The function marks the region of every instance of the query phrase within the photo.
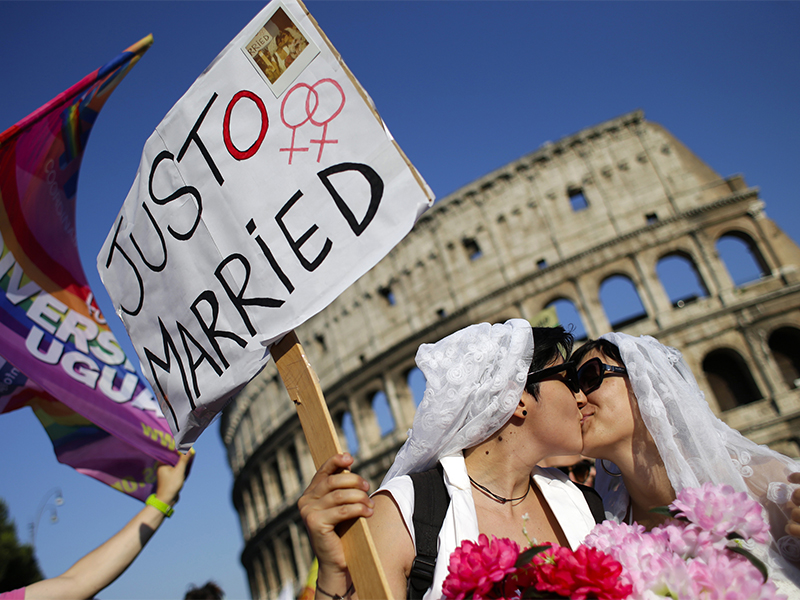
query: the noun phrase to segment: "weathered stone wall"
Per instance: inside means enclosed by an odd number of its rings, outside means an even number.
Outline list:
[[[617,327],[630,334],[651,334],[683,351],[714,411],[751,438],[792,456],[800,455],[799,355],[786,355],[784,339],[800,338],[800,250],[765,214],[756,188],[749,188],[740,176],[722,179],[663,127],[645,120],[642,112],[633,112],[544,147],[476,181],[437,203],[421,218],[414,230],[379,264],[297,332],[318,375],[336,425],[351,421],[359,442],[355,469],[376,487],[411,425],[416,404],[408,379],[414,371],[414,355],[420,343],[434,341],[470,323],[520,317],[531,319],[555,300],[570,300],[591,338]],[[271,363],[226,410],[220,426],[235,480],[233,494],[246,544],[241,560],[248,570],[253,598],[275,598],[287,579],[300,586],[313,557],[295,503],[315,469],[291,403]],[[641,301],[643,313],[613,326],[599,294],[604,282],[616,274],[630,279]],[[716,246],[721,236],[734,234],[749,245],[762,274],[758,281],[736,286]],[[697,297],[673,302],[656,270],[666,256],[682,256],[705,291]],[[750,396],[734,397],[724,381],[731,369],[747,379]],[[392,417],[372,404],[381,391]]]

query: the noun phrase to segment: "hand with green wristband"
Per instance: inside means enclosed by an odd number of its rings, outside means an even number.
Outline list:
[[[109,585],[127,569],[166,517],[172,515],[195,454],[192,448],[187,454],[181,454],[176,466],[162,465],[158,466],[156,492],[147,499],[146,504],[125,527],[100,546],[79,560],[62,575],[31,584],[24,589],[24,600],[36,600],[42,598],[90,598]]]
[[[146,501],[146,505],[152,506],[161,512],[167,517],[171,517],[174,512],[173,505],[179,500],[179,494],[185,480],[188,476],[194,454],[194,447],[186,455],[182,455],[178,463],[174,468],[167,465],[159,465],[157,472],[157,479],[156,492],[148,497]]]

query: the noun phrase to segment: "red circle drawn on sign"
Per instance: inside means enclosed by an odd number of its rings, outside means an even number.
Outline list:
[[[253,92],[247,90],[243,90],[236,93],[228,105],[224,116],[223,129],[223,136],[226,147],[230,154],[237,160],[245,160],[253,156],[259,149],[266,135],[269,125],[269,120],[265,106],[262,100]],[[242,151],[235,147],[230,136],[230,121],[233,109],[241,98],[247,98],[251,100],[255,103],[261,114],[261,129],[258,137],[252,145],[246,150]]]

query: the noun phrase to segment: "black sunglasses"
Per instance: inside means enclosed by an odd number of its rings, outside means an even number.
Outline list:
[[[572,392],[576,394],[580,392],[578,373],[574,362],[566,362],[562,364],[528,373],[525,389],[534,396],[532,385],[558,373],[565,372],[564,378],[560,379]]]
[[[599,357],[595,357],[583,364],[577,371],[577,380],[580,388],[586,396],[587,395],[598,389],[607,375],[622,375],[627,374],[627,370],[623,367],[610,365],[603,363]]]
[[[572,473],[577,483],[585,483],[591,474],[591,470],[594,466],[594,461],[585,459],[573,465],[569,466],[561,466],[557,468],[568,475]]]

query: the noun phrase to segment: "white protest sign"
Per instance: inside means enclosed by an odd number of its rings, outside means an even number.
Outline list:
[[[405,236],[432,201],[432,193],[394,142],[366,95],[302,4],[294,1],[273,1],[228,45],[171,110],[146,142],[136,179],[98,257],[98,270],[140,358],[142,367],[182,448],[192,443],[227,401],[266,365],[270,344],[321,310],[376,263]]]

